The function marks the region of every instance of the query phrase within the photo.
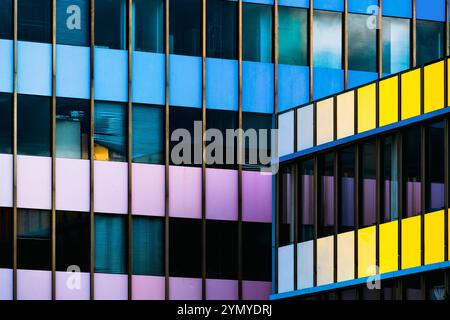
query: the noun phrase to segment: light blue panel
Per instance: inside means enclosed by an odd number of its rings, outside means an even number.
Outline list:
[[[379,75],[375,72],[355,71],[349,70],[348,73],[348,85],[349,89],[357,87],[373,81],[377,79]]]
[[[274,107],[274,66],[270,63],[261,63],[257,62],[243,61],[243,111],[246,112],[273,113]]]
[[[313,254],[313,241],[310,241],[297,244],[297,288],[301,289],[313,287],[314,282],[313,281],[313,277],[314,268],[313,263],[314,259]]]
[[[278,64],[278,104],[279,112],[307,103],[309,100],[309,67]]]
[[[300,7],[305,8],[309,8],[309,0],[279,0],[279,5],[283,6]]]
[[[440,21],[445,22],[445,0],[416,0],[416,11],[417,19],[432,20]]]
[[[412,16],[412,0],[383,0],[383,8],[382,8],[384,17],[385,16],[402,17],[407,18],[411,18]]]
[[[294,288],[294,245],[287,245],[289,246],[280,247],[278,250],[278,291],[279,293],[292,291]]]
[[[308,106],[302,107],[297,110],[297,151],[305,150],[314,146],[314,129],[313,122],[314,124],[313,117],[313,104]]]
[[[0,92],[13,92],[13,41],[0,39]]]
[[[325,10],[340,11],[344,11],[344,0],[314,0],[314,8],[316,9]]]
[[[165,105],[165,55],[163,54],[144,52],[133,52],[133,79],[132,98],[134,102],[141,103],[161,105]]]
[[[344,71],[340,69],[320,68],[314,68],[314,100],[335,94],[344,90]]]
[[[169,67],[170,71],[170,84],[169,88],[170,92],[170,105],[178,106],[195,107],[200,108],[202,103],[202,61],[200,57],[185,56],[177,55],[170,55]]]
[[[278,153],[279,157],[293,153],[294,153],[294,114],[295,110],[294,110],[278,115]]]
[[[243,2],[253,3],[260,4],[272,5],[274,4],[274,0],[243,0]]]
[[[127,51],[123,50],[116,50],[100,48],[96,48],[94,53],[95,57],[94,56],[95,61],[94,64],[95,68],[94,73],[95,78],[94,82],[95,90],[95,99],[98,100],[115,101],[124,102],[128,101],[128,60]]]
[[[206,58],[206,102],[207,108],[238,111],[238,61],[234,60]]]
[[[57,45],[56,50],[56,95],[60,97],[64,97],[88,99],[90,98],[90,48],[88,47],[71,46],[63,45]]]
[[[378,6],[378,0],[348,0],[348,8],[349,12],[366,14],[372,12],[371,10],[368,10],[370,6]],[[384,3],[383,1],[383,5],[384,7]]]
[[[50,44],[27,42],[18,41],[18,92],[22,94],[30,94],[48,96],[52,95],[52,48]]]

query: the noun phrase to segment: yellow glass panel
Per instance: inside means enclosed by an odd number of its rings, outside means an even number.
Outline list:
[[[331,283],[334,281],[334,236],[328,236],[330,237],[321,238],[317,240],[317,285],[323,285]]]
[[[358,89],[357,95],[358,107],[358,113],[357,117],[358,121],[358,133],[370,130],[376,127],[376,84],[372,84]]]
[[[379,100],[380,98],[379,107],[379,125],[381,126],[393,123],[398,121],[398,77],[393,77],[379,82]]]
[[[419,266],[421,263],[421,218],[420,216],[421,215],[405,219],[402,220],[402,236],[401,240],[402,252],[402,269],[405,269]]]
[[[354,279],[355,258],[354,253],[354,245],[355,235],[354,231],[346,232],[347,233],[338,234],[337,257],[338,261],[337,262],[337,273],[338,281],[343,281],[350,280]]]
[[[316,107],[317,109],[317,143],[318,145],[332,141],[333,141],[334,131],[333,127],[334,121],[334,102],[333,98],[331,98],[317,103]]]
[[[372,226],[358,230],[358,278],[374,275],[376,274],[376,227]]]
[[[425,67],[424,74],[424,112],[430,112],[444,107],[444,63],[445,62],[441,61]]]
[[[337,97],[337,138],[339,139],[350,136],[354,134],[354,90],[346,93],[342,94]]]
[[[379,258],[380,268],[380,273],[385,273],[394,271],[398,270],[398,221],[393,221],[388,223],[380,224],[380,254]]]
[[[401,97],[402,102],[401,111],[401,115],[402,119],[407,119],[416,116],[420,115],[421,111],[421,73],[420,68],[412,71],[402,74]]]
[[[424,232],[425,242],[425,264],[430,264],[444,261],[444,251],[445,253],[444,236],[445,230],[444,225],[445,221],[444,214],[444,210],[436,212],[425,214],[425,228]]]

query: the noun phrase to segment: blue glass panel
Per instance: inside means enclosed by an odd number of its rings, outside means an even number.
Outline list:
[[[411,18],[412,16],[412,0],[384,0],[383,3],[383,15],[386,16],[403,17],[407,18]]]
[[[349,70],[348,73],[348,85],[349,89],[352,88],[357,87],[375,80],[378,78],[378,74],[376,72],[372,72],[358,71]]]
[[[289,6],[296,7],[309,8],[309,0],[279,0],[279,5],[282,6]]]
[[[243,0],[243,2],[253,3],[260,4],[272,5],[274,4],[274,0]],[[230,0],[233,1],[238,1],[236,0]],[[300,0],[302,1],[304,0]]]
[[[410,64],[410,20],[399,18],[383,17],[383,72],[388,73],[396,73],[409,68]]]
[[[348,65],[349,69],[374,72],[376,69],[376,58],[377,54],[376,41],[376,28],[369,28],[368,23],[369,16],[360,14],[348,14]]]
[[[206,63],[206,104],[208,108],[238,111],[238,62],[235,60],[231,60],[207,58]]]
[[[344,0],[315,0],[314,3],[314,8],[316,9],[329,10],[340,11],[344,11]]]
[[[279,64],[278,69],[278,104],[279,112],[301,105],[309,101],[309,67],[285,65]]]
[[[81,47],[62,45],[57,45],[56,52],[57,57],[56,62],[57,63],[56,70],[56,96],[65,97],[89,99],[90,97],[90,48],[86,47]]]
[[[361,13],[365,14],[370,12],[369,7],[372,6],[378,6],[378,0],[348,0],[348,8],[349,12],[357,13]],[[383,5],[384,7],[384,3],[383,1]]]
[[[13,92],[13,42],[10,40],[4,40],[0,39],[0,57],[2,57],[0,60],[0,92]]]
[[[307,33],[308,27],[308,15],[306,9],[293,8],[279,7],[279,63],[283,64],[298,65],[308,65],[307,57],[308,41],[308,37]]]
[[[176,106],[184,106],[201,108],[202,90],[202,63],[201,58],[197,57],[170,55],[170,99],[170,104]]]
[[[143,51],[159,53],[164,53],[164,0],[134,0],[133,13],[134,17],[133,42],[133,49],[137,51]]]
[[[445,21],[445,0],[416,0],[416,9],[417,19],[432,20],[441,21]]]
[[[326,68],[314,68],[314,100],[319,99],[336,93],[344,90],[344,74],[343,70],[330,69]]]
[[[95,51],[95,64],[94,62],[95,70],[94,72],[95,76],[95,99],[100,100],[118,101],[125,102],[128,100],[128,60],[127,51],[96,48]]]
[[[274,80],[273,75],[274,69],[273,64],[269,64],[243,61],[243,111],[248,112],[273,113],[274,95]]]
[[[133,52],[133,83],[132,94],[133,102],[153,104],[164,105],[165,103],[165,56],[161,54],[142,52]]]
[[[269,63],[272,62],[272,6],[249,4],[243,4],[242,12],[243,16],[242,18],[243,24],[243,59],[248,61],[263,62]]]

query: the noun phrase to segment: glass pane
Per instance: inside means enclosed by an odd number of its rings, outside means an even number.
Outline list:
[[[311,240],[314,238],[314,194],[313,196],[314,188],[314,159],[304,160],[305,161],[300,162],[299,167],[299,200],[300,198],[299,207],[298,232],[299,232],[298,239],[299,242],[303,242]]]
[[[353,146],[339,151],[339,181],[340,185],[339,192],[339,197],[338,232],[341,233],[354,230],[355,226],[355,206],[354,208],[355,200],[355,150]]]
[[[443,58],[444,52],[444,23],[431,21],[427,21],[417,20],[417,65],[421,65],[438,59]]]
[[[361,183],[362,193],[362,204],[360,210],[359,227],[368,227],[376,224],[376,147],[375,140],[362,144],[361,157],[362,178]]]
[[[51,98],[49,97],[40,96],[18,95],[18,155],[45,156],[51,156]]]
[[[439,122],[429,125],[427,128],[427,158],[428,166],[427,164],[426,207],[426,212],[431,212],[443,209],[445,205],[444,202],[444,184],[445,158],[444,151],[445,147],[444,138],[444,122]]]
[[[404,294],[404,300],[423,300],[422,292],[422,288],[420,276],[416,275],[417,276],[413,276],[406,278],[407,279],[403,280]]]
[[[13,37],[13,16],[12,1],[14,0],[4,0],[0,1],[0,39],[12,39]]]
[[[271,224],[267,223],[258,223],[242,222],[242,235],[243,239],[242,243],[243,269],[243,280],[264,281],[271,281]]]
[[[51,27],[52,23],[51,6],[52,0],[18,0],[18,39],[24,41],[51,43]]]
[[[142,51],[160,53],[164,53],[164,27],[165,23],[164,18],[164,0],[134,0],[133,13],[134,11],[134,40],[133,44],[136,51]]]
[[[89,159],[89,147],[90,125],[90,104],[88,100],[71,99],[57,98],[56,117],[56,157],[62,158],[83,159]]]
[[[170,0],[170,29],[169,27],[170,34],[170,53],[181,55],[201,56],[201,0]]]
[[[342,67],[342,14],[337,12],[333,12],[314,10],[313,39],[313,59],[314,67],[341,69]]]
[[[57,24],[56,29],[56,38],[58,44],[85,46],[90,46],[90,0],[58,0],[56,3],[56,20]]]
[[[94,128],[95,160],[126,162],[126,144],[126,131],[127,123],[126,106],[125,104],[106,102],[96,102],[95,109]]]
[[[125,0],[95,0],[95,45],[98,47],[103,47],[113,49],[126,49],[126,45],[127,33],[126,34],[127,16],[126,7],[127,5]]]
[[[426,275],[427,281],[427,288],[428,290],[427,295],[428,295],[427,299],[430,300],[437,301],[448,300],[445,283],[444,272],[440,271],[433,271],[435,272],[431,272]]]
[[[164,164],[164,109],[158,106],[138,105],[137,104],[133,106],[133,132],[132,136],[133,146],[133,162],[139,163],[158,164]]]
[[[95,215],[95,272],[101,273],[118,274],[127,274],[127,263],[126,254],[127,250],[126,229],[126,217],[121,215],[96,214]]]
[[[248,3],[243,3],[243,19],[243,60],[270,63],[272,62],[272,6]]]
[[[369,15],[354,14],[348,14],[348,62],[350,70],[356,70],[374,72],[376,71],[376,58],[377,54],[376,43],[376,28],[369,28],[367,22],[369,18]]]
[[[0,208],[0,268],[5,268],[12,269],[13,261],[13,223],[12,208]]]
[[[145,275],[164,276],[164,220],[161,218],[137,216],[133,216],[133,250],[132,254],[133,260],[133,274],[138,275]]]
[[[68,271],[68,268],[74,266],[78,267],[81,272],[90,272],[90,217],[89,213],[81,212],[56,212],[56,271]]]
[[[404,70],[410,68],[410,21],[407,19],[383,17],[382,24],[383,30],[382,34],[383,42],[383,73],[393,74]]]
[[[317,220],[318,226],[318,238],[329,236],[334,234],[335,219],[334,218],[334,210],[335,206],[334,199],[334,154],[330,153],[319,157],[319,176],[320,190],[319,188],[320,196],[320,200]]]
[[[398,141],[396,136],[390,136],[383,139],[383,163],[382,167],[383,181],[382,187],[384,191],[382,195],[384,204],[381,216],[381,223],[393,221],[398,219]]]
[[[294,243],[294,225],[293,221],[294,217],[294,196],[295,198],[294,191],[293,180],[294,178],[291,167],[282,167],[281,170],[281,174],[280,181],[281,185],[280,192],[280,201],[281,209],[280,207],[279,236],[279,245],[280,247],[288,245]]]
[[[415,216],[421,213],[421,175],[420,171],[421,165],[420,157],[421,151],[420,127],[414,127],[405,131],[403,138],[403,157],[404,193],[405,205],[403,218]]]
[[[308,36],[307,32],[308,26],[308,17],[306,9],[279,6],[279,63],[293,65],[301,65],[305,66],[308,65],[307,57],[308,51]]]
[[[207,0],[207,36],[206,40],[207,50],[207,56],[209,57],[227,59],[237,59],[238,51],[237,44],[238,46],[237,13],[237,1],[221,0]]]
[[[250,144],[249,139],[247,139],[243,142],[245,150],[244,164],[243,167],[246,170],[260,170],[262,166],[268,162],[262,158],[270,159],[271,153],[271,140],[272,116],[271,114],[243,112],[242,117],[242,122],[243,130],[248,133],[252,129],[256,131],[258,138],[257,146]],[[254,161],[255,156],[251,157],[250,155],[258,155],[256,161]],[[266,137],[263,133],[267,133]]]
[[[51,270],[51,215],[50,211],[38,210],[18,209],[17,226],[17,264],[19,269],[40,270]]]
[[[13,120],[12,115],[12,95],[5,93],[0,93],[0,153],[8,154],[12,153],[12,124]]]

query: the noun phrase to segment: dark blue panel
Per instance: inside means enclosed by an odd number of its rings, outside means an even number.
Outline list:
[[[279,112],[307,103],[309,100],[309,67],[300,66],[284,65],[280,64],[278,70],[278,104]]]
[[[57,59],[56,60],[57,65],[56,68],[56,95],[60,97],[64,97],[88,99],[90,98],[90,47],[84,47],[61,45],[57,45],[56,52]]]
[[[201,108],[202,102],[202,61],[200,57],[185,56],[177,55],[170,55],[170,84],[169,88],[170,94],[170,105],[179,106],[194,107]]]
[[[383,16],[388,16],[410,18],[412,17],[412,0],[384,0],[383,3]]]
[[[247,2],[261,4],[272,5],[274,4],[274,0],[243,0],[243,2]],[[232,0],[234,1],[236,0]]]
[[[441,21],[445,21],[445,0],[417,0],[416,5],[416,9],[417,19],[432,20]]]
[[[314,8],[317,9],[327,10],[340,11],[344,11],[344,0],[315,0],[314,3]]]
[[[309,8],[309,0],[279,0],[279,5],[284,6],[298,7]]]
[[[355,71],[349,70],[348,73],[348,88],[353,88],[373,81],[377,79],[378,76],[376,72]]]
[[[94,52],[95,66],[94,74],[95,78],[94,82],[95,90],[95,100],[117,101],[124,102],[128,101],[128,60],[127,51],[110,49],[96,48]]]
[[[143,52],[133,52],[133,102],[152,104],[163,105],[165,104],[165,56],[162,54]]]
[[[378,0],[348,0],[349,13],[350,12],[357,13],[361,13],[365,14],[372,11],[368,11],[369,7],[374,5],[377,6],[378,4]]]
[[[340,92],[344,90],[344,71],[340,69],[318,68],[314,68],[314,100],[318,99]]]
[[[10,40],[4,40],[0,39],[0,57],[2,57],[0,60],[0,92],[13,92],[13,42]]]
[[[238,111],[238,62],[235,60],[217,59],[213,58],[207,58],[206,63],[206,102],[207,108]]]
[[[244,61],[243,64],[243,111],[246,112],[273,113],[274,101],[274,69],[273,64]]]

